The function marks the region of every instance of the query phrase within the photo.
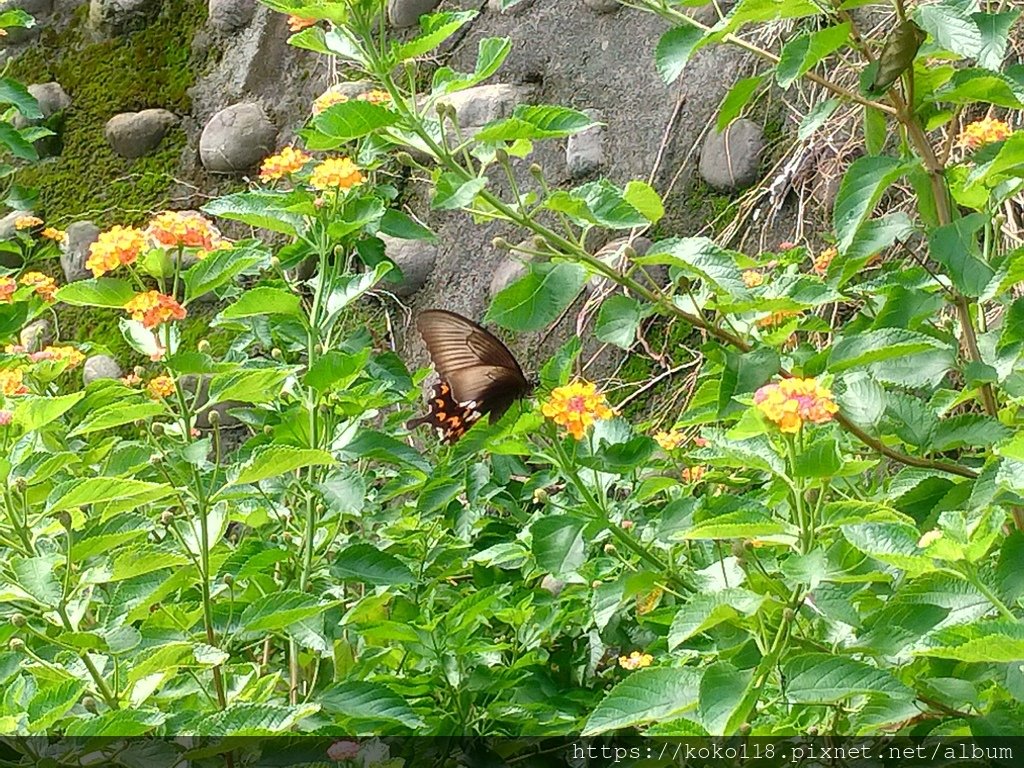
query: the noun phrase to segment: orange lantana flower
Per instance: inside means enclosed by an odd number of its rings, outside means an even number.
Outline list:
[[[146,245],[145,235],[140,229],[116,225],[109,230],[100,234],[97,239],[90,247],[90,253],[85,266],[92,271],[95,277],[99,277],[115,269],[119,266],[134,263],[142,252]]]
[[[140,321],[145,327],[150,329],[173,320],[180,320],[186,317],[186,311],[173,297],[163,294],[158,291],[154,290],[138,294],[124,305],[124,309],[130,314],[133,320]]]
[[[278,153],[267,157],[262,163],[259,174],[261,180],[265,182],[279,179],[299,171],[312,159],[310,155],[291,146],[287,146]]]
[[[57,289],[56,281],[51,277],[35,271],[23,274],[18,281],[23,285],[33,287],[35,291],[45,302],[54,302]]]
[[[154,247],[169,249],[182,247],[197,248],[203,255],[222,246],[223,241],[220,233],[213,223],[200,214],[195,212],[165,211],[154,217],[146,228],[145,233]]]
[[[831,420],[838,409],[830,390],[821,386],[814,378],[788,378],[776,383],[767,384],[758,389],[754,397],[755,405],[767,419],[777,425],[780,431],[787,433],[797,433],[805,423],[822,423]]]
[[[321,190],[336,189],[345,190],[363,183],[364,177],[360,170],[351,159],[344,157],[329,158],[318,165],[313,169],[310,179],[310,184],[315,188]]]
[[[554,389],[547,401],[542,404],[541,410],[543,415],[563,427],[578,440],[584,436],[586,429],[597,421],[611,418],[615,414],[608,405],[605,396],[596,390],[596,385],[590,382],[577,381]]]

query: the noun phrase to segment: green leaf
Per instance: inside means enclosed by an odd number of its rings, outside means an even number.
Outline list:
[[[17,158],[31,162],[35,162],[39,159],[38,154],[32,143],[23,136],[21,132],[14,128],[11,124],[4,121],[0,121],[0,142]]]
[[[437,243],[437,236],[428,228],[413,219],[408,215],[394,208],[388,208],[379,220],[379,231],[384,234],[404,240],[423,240],[433,243]]]
[[[890,522],[865,522],[841,526],[842,534],[853,547],[871,557],[905,571],[912,575],[920,575],[935,569],[932,559],[916,546],[921,535],[916,528],[908,523]]]
[[[977,26],[981,36],[979,48],[976,57],[980,66],[990,70],[997,71],[1001,69],[1008,47],[1010,30],[1021,13],[1020,9],[1013,9],[999,13],[974,13],[970,16]]]
[[[913,166],[895,158],[884,156],[867,156],[856,159],[847,170],[840,185],[834,206],[833,218],[838,238],[838,247],[841,254],[845,254],[853,242],[864,222],[870,215],[886,189]]]
[[[235,193],[218,198],[201,207],[201,211],[207,214],[241,222],[245,224],[294,237],[304,225],[300,203],[304,203],[312,210],[312,202],[307,195],[301,193],[262,190],[251,192]]]
[[[294,590],[282,590],[277,592],[273,592],[257,599],[245,608],[238,621],[244,632],[264,633],[279,631],[295,623],[316,617],[336,604],[332,602],[321,603],[315,595]]]
[[[961,0],[944,0],[946,1],[921,6],[916,9],[916,21],[935,41],[940,47],[968,58],[975,58],[981,53],[983,45],[981,31],[972,17],[974,3]]]
[[[135,683],[150,675],[158,673],[174,673],[179,667],[194,668],[212,667],[226,662],[229,657],[225,652],[207,645],[184,641],[172,642],[149,648],[146,653],[131,669],[127,677],[128,683]]]
[[[474,134],[474,140],[482,142],[507,142],[525,139],[530,140],[567,137],[596,125],[596,121],[585,113],[565,107],[552,105],[520,105],[515,108],[511,117],[490,122]]]
[[[40,109],[37,101],[23,84],[13,79],[5,77],[0,79],[0,105],[14,105],[26,120],[36,120],[44,118]]]
[[[332,466],[337,463],[330,453],[316,449],[302,449],[290,446],[279,445],[266,448],[255,453],[242,467],[237,477],[229,485],[254,484],[266,479],[311,466]]]
[[[742,273],[737,264],[734,252],[722,248],[707,237],[690,237],[688,238],[671,238],[654,243],[643,256],[638,256],[633,260],[642,264],[661,264],[676,268],[684,274],[704,281],[707,287],[719,294],[720,298],[735,297],[750,297],[742,278]]]
[[[742,510],[717,516],[699,523],[675,538],[691,540],[710,539],[761,538],[785,533],[787,527],[780,521],[751,510]]]
[[[13,561],[13,570],[16,583],[39,604],[48,607],[56,607],[63,597],[63,590],[54,573],[55,566],[62,561],[62,557],[57,555],[41,555],[33,558],[18,558]]]
[[[324,691],[318,698],[324,712],[349,719],[373,723],[398,723],[409,728],[420,728],[424,722],[401,697],[384,684],[364,681],[349,681],[334,686]]]
[[[133,540],[148,535],[151,528],[147,519],[137,514],[122,514],[87,528],[83,534],[76,537],[72,544],[72,557],[80,562],[94,556],[104,554]]]
[[[797,655],[783,662],[782,673],[787,680],[786,697],[790,702],[797,703],[832,705],[855,696],[875,694],[895,699],[913,699],[913,691],[897,680],[889,672],[852,659],[826,653],[807,653]]]
[[[109,711],[97,716],[89,716],[70,721],[63,734],[69,737],[111,737],[126,738],[143,735],[161,725],[168,716],[158,711],[136,707],[132,709]]]
[[[988,264],[983,261],[977,234],[985,225],[988,219],[986,215],[979,213],[973,213],[948,225],[942,226],[931,231],[928,237],[930,256],[943,267],[959,291],[970,297],[979,297],[996,273]]]
[[[549,263],[530,262],[528,274],[494,296],[485,318],[506,329],[523,332],[541,330],[559,318],[564,310],[577,298],[587,279],[587,273],[583,267],[569,262]]]
[[[629,349],[636,341],[636,335],[643,317],[642,308],[638,301],[632,297],[621,295],[614,295],[605,300],[601,305],[595,330],[596,337],[603,342],[610,343],[623,349]]]
[[[478,11],[461,11],[459,12],[446,12],[424,15],[420,19],[422,33],[411,41],[395,47],[393,55],[396,63],[409,59],[421,56],[435,49],[467,23],[477,17]]]
[[[329,107],[314,118],[311,125],[323,136],[318,138],[316,149],[332,149],[352,140],[363,137],[381,128],[393,125],[398,121],[398,114],[386,107],[363,100],[353,99]]]
[[[28,728],[31,733],[45,733],[75,705],[85,689],[85,684],[72,678],[39,689],[28,703],[27,713],[29,718]]]
[[[75,482],[69,490],[61,495],[47,507],[47,514],[53,514],[62,511],[98,503],[114,501],[124,501],[134,498],[144,497],[148,500],[153,501],[153,494],[158,494],[155,498],[161,498],[172,494],[175,490],[166,484],[149,482],[126,478],[102,477],[91,477]]]
[[[808,478],[833,477],[842,469],[843,462],[838,443],[834,438],[824,440],[817,440],[805,449],[797,454],[795,464],[793,468],[794,476]]]
[[[19,400],[15,409],[13,421],[22,427],[26,432],[40,429],[59,418],[70,409],[86,395],[83,391],[71,394],[53,397],[29,397]]]
[[[670,627],[668,637],[668,647],[670,652],[691,638],[727,621],[732,621],[740,617],[750,617],[757,613],[764,600],[764,596],[739,588],[728,588],[715,592],[703,592],[694,594],[677,612]]]
[[[721,133],[740,115],[752,96],[765,79],[766,75],[762,74],[738,80],[726,95],[720,106],[715,128],[716,132]]]
[[[434,194],[431,204],[432,208],[442,210],[453,210],[467,207],[475,200],[477,196],[487,185],[490,180],[486,177],[475,177],[466,181],[454,173],[447,172],[442,174],[436,179]]]
[[[835,98],[830,98],[817,103],[806,115],[801,122],[798,131],[797,137],[799,141],[805,141],[811,137],[828,119],[839,105],[841,100]]]
[[[708,734],[716,736],[733,736],[742,722],[734,722],[734,717],[745,697],[753,679],[753,669],[740,670],[727,662],[720,661],[712,664],[705,669],[699,688],[698,712],[702,723]]]
[[[946,347],[940,341],[920,333],[898,328],[882,328],[845,337],[833,345],[829,358],[829,370],[835,372],[895,358],[905,358]]]
[[[212,251],[202,260],[190,267],[182,276],[186,289],[186,299],[190,301],[207,294],[226,284],[236,277],[268,261],[268,254],[259,246],[236,248]]]
[[[982,102],[1013,109],[1024,108],[1024,84],[1000,72],[993,72],[986,69],[968,68],[956,71],[947,83],[930,97],[930,101],[947,103],[955,105],[964,105]]]
[[[655,56],[655,61],[658,72],[667,85],[675,82],[682,73],[691,57],[704,37],[704,31],[694,26],[688,25],[681,25],[670,29],[662,35],[656,47]]]
[[[58,302],[76,306],[88,306],[112,308],[121,308],[135,296],[135,291],[129,282],[120,279],[103,277],[94,279],[78,281],[64,285],[57,291],[56,298]]]
[[[987,448],[1013,435],[1012,430],[992,417],[967,413],[951,417],[938,422],[929,447],[932,451],[941,453],[964,447],[974,447]]]
[[[90,413],[69,435],[78,436],[116,427],[166,413],[166,407],[163,403],[157,402],[128,403],[123,402],[116,402]]]
[[[665,212],[664,205],[659,194],[649,185],[643,181],[631,180],[626,185],[622,198],[651,223],[655,224],[663,217]]]
[[[364,542],[351,545],[338,554],[331,567],[331,574],[338,578],[380,586],[408,584],[414,581],[413,575],[407,566],[396,556],[381,550],[369,543]]]
[[[927,647],[915,650],[916,655],[955,660],[970,663],[1007,663],[1024,661],[1024,624],[1004,619],[949,627],[934,632],[928,639]]]
[[[692,667],[642,669],[631,673],[613,688],[591,713],[581,736],[593,736],[610,731],[633,727],[647,723],[667,721],[695,707],[698,701],[701,672]]]
[[[816,66],[820,61],[846,44],[850,36],[851,23],[847,22],[842,24],[799,36],[785,44],[781,52],[779,63],[776,66],[776,79],[780,87],[787,89],[796,80]]]
[[[221,312],[221,318],[230,319],[267,315],[288,315],[302,318],[301,303],[301,298],[295,294],[283,289],[262,286],[249,289],[243,293],[239,299]]]
[[[282,706],[263,703],[240,702],[232,704],[226,709],[204,717],[192,725],[196,736],[216,736],[222,738],[236,736],[262,736],[274,734],[284,734],[294,729],[298,721],[316,714],[319,710],[319,704],[303,704],[292,706]]]
[[[543,570],[555,576],[573,574],[585,561],[585,543],[583,537],[583,531],[586,526],[586,522],[567,515],[557,515],[541,518],[533,523],[530,529],[533,541],[533,553],[539,567]]]
[[[208,392],[207,408],[219,402],[234,401],[249,403],[261,403],[270,402],[278,398],[284,383],[292,371],[284,368],[255,368],[224,373],[211,377]]]

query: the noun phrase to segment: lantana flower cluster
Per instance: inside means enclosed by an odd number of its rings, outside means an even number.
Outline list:
[[[598,421],[613,418],[614,412],[608,404],[604,394],[597,391],[596,384],[589,382],[577,381],[567,385],[555,388],[541,407],[542,414],[564,428],[577,440],[582,439],[587,429]]]
[[[778,382],[767,384],[758,389],[754,397],[755,405],[761,413],[784,433],[798,433],[806,422],[818,424],[830,421],[839,408],[834,401],[830,390],[822,386],[814,378],[788,378]]]
[[[1005,140],[1012,134],[1012,130],[1007,122],[993,118],[987,117],[980,120],[969,123],[961,132],[958,138],[959,146],[971,149],[976,149],[987,144]]]

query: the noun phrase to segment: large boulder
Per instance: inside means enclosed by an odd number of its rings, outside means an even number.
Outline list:
[[[147,109],[139,112],[129,112],[116,115],[108,120],[104,128],[104,136],[115,153],[127,159],[132,159],[144,156],[155,150],[171,128],[178,123],[178,118],[166,109]]]
[[[418,25],[421,15],[432,13],[440,3],[440,0],[389,0],[387,8],[389,22],[396,28],[412,27]]]
[[[524,85],[496,84],[478,86],[455,92],[445,97],[441,101],[454,108],[460,127],[468,129],[477,128],[489,122],[509,117],[516,106],[522,103],[528,103],[533,94],[533,88]]]
[[[199,143],[200,159],[205,169],[214,173],[235,173],[249,170],[257,166],[262,159],[273,152],[277,137],[277,130],[262,108],[258,104],[246,102],[230,106],[216,113],[207,123],[202,132]]]
[[[90,26],[95,32],[104,37],[111,37],[124,34],[144,27],[159,12],[160,0],[90,0],[88,17]]]
[[[208,24],[210,28],[223,34],[231,34],[248,25],[253,18],[256,8],[256,0],[209,0],[208,11]]]
[[[406,240],[380,234],[378,236],[385,244],[385,254],[401,270],[402,276],[400,280],[386,280],[384,287],[400,298],[407,298],[422,288],[429,278],[437,258],[437,247],[428,241],[422,240]]]
[[[714,189],[727,192],[741,189],[751,186],[758,180],[762,155],[765,145],[764,131],[759,124],[745,118],[740,118],[732,123],[721,133],[712,130],[706,138],[700,154],[699,174]]]

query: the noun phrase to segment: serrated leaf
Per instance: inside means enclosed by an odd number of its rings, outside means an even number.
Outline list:
[[[555,576],[572,574],[585,562],[585,544],[582,534],[586,525],[585,521],[566,515],[556,515],[542,518],[532,524],[530,529],[533,541],[533,553],[539,567],[543,570]]]
[[[834,206],[833,219],[838,238],[838,247],[841,254],[845,254],[853,242],[865,220],[869,217],[885,190],[901,176],[908,172],[912,166],[898,159],[882,155],[862,157],[854,161],[845,173],[839,188]]]
[[[102,477],[93,477],[76,482],[68,491],[62,494],[48,506],[46,513],[50,514],[92,504],[114,501],[123,501],[144,496],[149,501],[155,500],[153,494],[157,494],[156,498],[161,498],[172,494],[175,490],[166,484],[149,482],[126,478]]]
[[[327,689],[317,698],[326,713],[342,716],[346,719],[373,722],[399,723],[409,728],[420,728],[424,722],[401,697],[384,684],[365,681],[348,681]]]
[[[318,712],[320,708],[317,704],[305,704],[293,706],[281,706],[263,703],[242,702],[233,704],[226,709],[195,721],[192,726],[195,735],[224,737],[239,736],[252,736],[282,734],[292,730],[297,722]]]
[[[121,308],[135,296],[135,289],[126,281],[114,278],[101,277],[93,279],[78,281],[64,285],[58,291],[55,299],[59,302],[76,306],[87,306],[113,308]]]
[[[237,477],[228,484],[232,485],[253,484],[263,480],[310,466],[333,466],[337,462],[328,452],[316,449],[302,449],[289,446],[272,446],[255,453],[252,457],[241,469]]]
[[[221,318],[232,319],[266,315],[288,315],[302,318],[301,299],[298,295],[282,289],[262,286],[246,290],[238,300],[224,309],[221,313]]]
[[[631,673],[621,682],[616,685],[595,708],[588,718],[582,736],[593,736],[610,731],[670,720],[695,707],[699,694],[700,671],[692,667],[642,669]]]
[[[116,402],[90,413],[69,435],[78,436],[116,427],[166,413],[166,406],[159,402],[148,402],[134,403]]]
[[[783,662],[782,669],[787,682],[785,695],[789,701],[796,703],[832,705],[855,696],[876,694],[896,699],[913,699],[913,691],[900,682],[889,672],[849,658],[825,653],[806,653],[797,655]]]
[[[587,277],[586,271],[579,265],[567,262],[554,263],[531,263],[528,274],[503,290],[495,296],[487,312],[486,319],[510,330],[519,331],[536,331],[545,328],[557,319],[576,298],[582,289]]]
[[[764,601],[764,596],[739,588],[728,588],[715,592],[694,594],[677,612],[670,627],[668,637],[668,649],[672,651],[694,636],[702,633],[724,622],[733,620],[741,616],[748,617],[756,613]]]
[[[945,349],[945,345],[934,338],[921,333],[898,328],[882,328],[875,330],[861,332],[841,339],[833,345],[829,358],[829,370],[836,372],[896,358],[905,358],[939,349]]]
[[[666,84],[674,83],[682,73],[691,57],[704,37],[704,31],[694,26],[686,25],[680,25],[670,29],[662,35],[656,47],[655,56],[655,61],[658,72]]]
[[[674,537],[687,540],[749,538],[763,538],[785,533],[787,529],[783,522],[751,510],[741,510],[720,515],[696,524],[688,530]]]
[[[284,629],[292,624],[318,616],[333,606],[333,602],[322,603],[315,595],[294,590],[283,590],[278,592],[274,592],[257,599],[246,607],[238,621],[244,632],[274,632]]]

